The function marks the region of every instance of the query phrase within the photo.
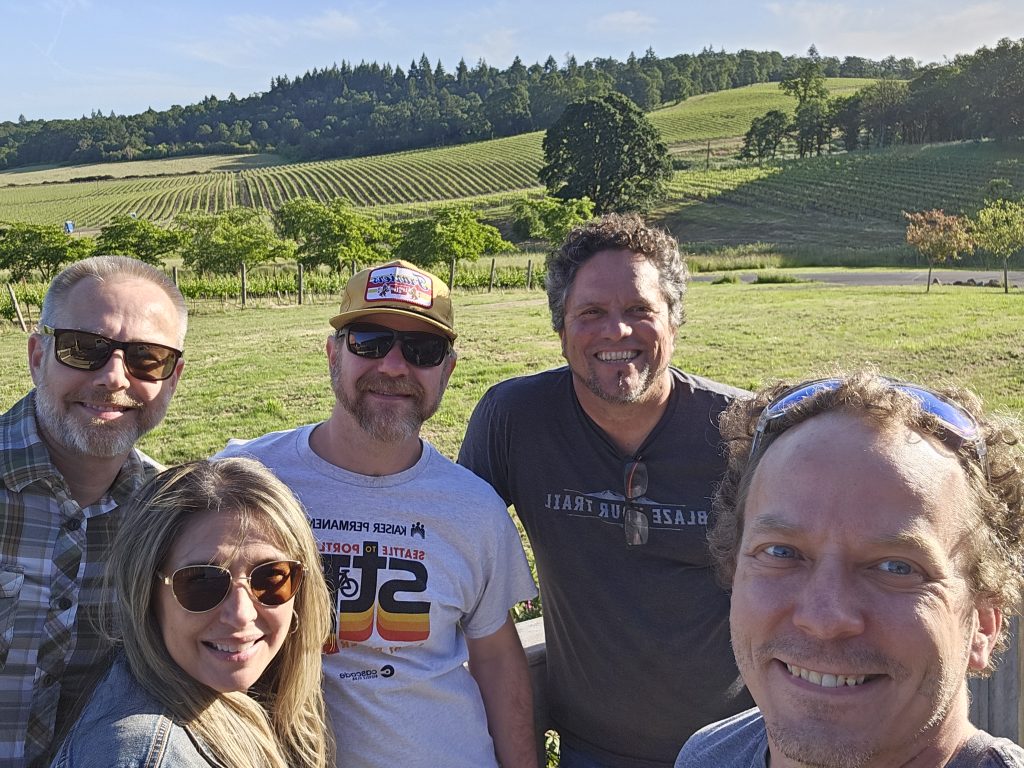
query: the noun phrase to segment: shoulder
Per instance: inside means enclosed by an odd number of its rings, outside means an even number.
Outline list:
[[[753,708],[706,726],[691,736],[678,755],[674,768],[696,768],[713,765],[724,767],[732,766],[747,766],[764,763],[754,763],[755,758],[764,756],[767,745],[767,739],[763,719],[758,708]]]
[[[947,765],[947,768],[1024,768],[1024,749],[1009,739],[995,737],[984,731],[978,731],[961,749]]]
[[[161,706],[140,687],[122,662],[117,662],[95,690],[80,718],[69,734],[53,763],[53,768],[155,768],[172,765],[187,768],[210,765],[211,761],[203,754],[187,730],[173,721]]]
[[[251,439],[231,438],[225,448],[216,454],[214,458],[245,457],[258,458],[294,446],[302,434],[312,429],[313,425],[306,425],[301,427],[267,433],[259,437]]]
[[[538,396],[548,396],[563,390],[570,375],[567,366],[557,368],[530,375],[511,378],[493,385],[485,394],[482,402],[486,400],[493,404],[514,404],[524,401],[534,402]]]
[[[678,391],[722,400],[726,403],[738,398],[751,396],[749,391],[697,375],[688,373],[674,367],[670,369]]]
[[[420,479],[449,488],[460,497],[471,496],[476,497],[480,503],[488,504],[500,509],[504,512],[507,508],[490,484],[465,467],[454,462],[442,454],[432,445],[424,439],[423,444],[426,453],[423,473]]]

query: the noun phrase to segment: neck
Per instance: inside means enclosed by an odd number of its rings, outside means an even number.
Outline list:
[[[40,430],[48,448],[52,462],[61,474],[69,490],[71,497],[83,508],[95,503],[109,490],[128,457],[128,453],[112,457],[96,457],[73,452],[57,445]]]
[[[383,476],[396,474],[414,466],[422,454],[422,444],[418,433],[398,442],[382,442],[367,434],[353,417],[340,405],[336,404],[330,418],[316,427],[310,438],[310,447],[319,457],[332,464],[348,471],[367,476]]]
[[[574,374],[572,380],[575,393],[580,404],[584,411],[609,437],[621,453],[631,456],[635,454],[665,413],[672,388],[670,372],[666,369],[657,383],[653,384],[641,400],[631,403],[611,403],[597,396]]]
[[[946,765],[978,730],[969,720],[969,709],[966,680],[949,711],[939,723],[919,733],[914,740],[896,745],[891,749],[877,752],[864,764],[864,768],[933,768]],[[769,756],[768,765],[772,768],[809,768],[809,764],[786,757],[772,740],[769,732]]]

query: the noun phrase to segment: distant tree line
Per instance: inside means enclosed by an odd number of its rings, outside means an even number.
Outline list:
[[[795,97],[799,103],[792,117],[776,109],[754,120],[745,138],[741,156],[761,161],[774,158],[781,149],[791,144],[799,156],[820,154],[837,140],[848,151],[874,147],[991,138],[1002,141],[1024,137],[1024,40],[1003,39],[993,48],[982,47],[972,54],[959,55],[948,65],[924,68],[909,80],[884,78],[852,94],[829,99],[824,83],[826,65],[813,46],[791,74],[782,79],[779,86]]]
[[[798,68],[803,59],[770,51],[705,51],[660,58],[649,48],[643,56],[630,55],[625,62],[599,57],[581,64],[571,55],[561,65],[553,58],[527,66],[517,57],[507,69],[494,68],[482,60],[470,68],[462,59],[452,73],[423,55],[405,69],[389,64],[343,62],[296,77],[274,77],[269,92],[222,99],[212,95],[195,104],[128,116],[97,112],[77,119],[0,122],[0,168],[42,164],[102,162],[198,154],[276,152],[296,161],[355,156],[468,142],[550,128],[571,102],[618,91],[645,111],[698,94],[787,78]],[[889,57],[879,62],[859,57],[818,57],[823,76],[910,78],[919,68],[914,59]]]

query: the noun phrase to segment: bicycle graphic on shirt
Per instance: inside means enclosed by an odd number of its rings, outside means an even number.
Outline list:
[[[359,592],[359,584],[354,578],[350,577],[348,569],[339,569],[338,593],[341,597],[348,598],[354,597]]]

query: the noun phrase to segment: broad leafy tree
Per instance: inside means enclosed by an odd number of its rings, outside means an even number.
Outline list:
[[[978,213],[973,221],[974,238],[978,246],[1002,259],[1004,276],[1004,292],[1008,292],[1008,260],[1024,252],[1024,203],[1005,200],[996,200],[988,203]]]
[[[655,127],[633,102],[619,93],[611,93],[599,98],[590,98],[571,104],[546,133],[543,142],[545,162],[539,173],[540,180],[546,185],[550,194],[561,199],[588,198],[593,201],[597,213],[638,209],[645,210],[664,195],[672,170],[667,149]]]
[[[903,212],[908,222],[906,234],[906,241],[928,260],[928,276],[926,292],[930,291],[931,279],[933,266],[938,263],[943,263],[961,258],[961,254],[970,254],[975,247],[969,229],[968,219],[946,213],[939,209],[918,212]]]
[[[741,159],[757,159],[759,166],[767,159],[774,159],[780,145],[785,138],[789,127],[789,119],[785,113],[779,110],[771,110],[764,115],[753,120],[750,128],[746,133],[740,153]]]
[[[185,266],[202,273],[231,274],[238,272],[243,264],[248,268],[280,259],[291,259],[295,252],[290,244],[279,239],[257,209],[235,208],[218,214],[191,212],[177,215],[174,223],[181,237],[179,248]]]
[[[162,267],[164,263],[161,257],[175,250],[178,244],[178,232],[162,229],[149,220],[133,217],[127,214],[117,214],[109,223],[102,227],[96,242],[96,250],[100,253],[132,256],[155,266]]]
[[[502,238],[499,231],[493,226],[480,222],[478,214],[467,206],[457,205],[436,209],[429,218],[417,220],[399,225],[401,233],[399,242],[393,251],[393,256],[427,268],[457,260],[475,260],[485,254],[514,251],[516,247]]]
[[[279,235],[297,241],[296,258],[305,268],[314,268],[323,265],[337,271],[353,260],[362,265],[382,260],[387,255],[389,247],[394,242],[394,232],[390,225],[355,211],[344,199],[338,198],[326,204],[306,198],[294,198],[281,206],[274,214],[274,226]]]
[[[547,196],[539,200],[522,199],[513,204],[513,232],[524,239],[543,239],[556,248],[562,243],[570,230],[593,218],[595,205],[587,198],[576,200],[561,200]]]
[[[71,236],[58,226],[39,225],[23,223],[0,223],[0,269],[7,270],[12,281],[39,279],[47,283],[62,269],[69,264],[92,255],[95,243],[92,238]]]

